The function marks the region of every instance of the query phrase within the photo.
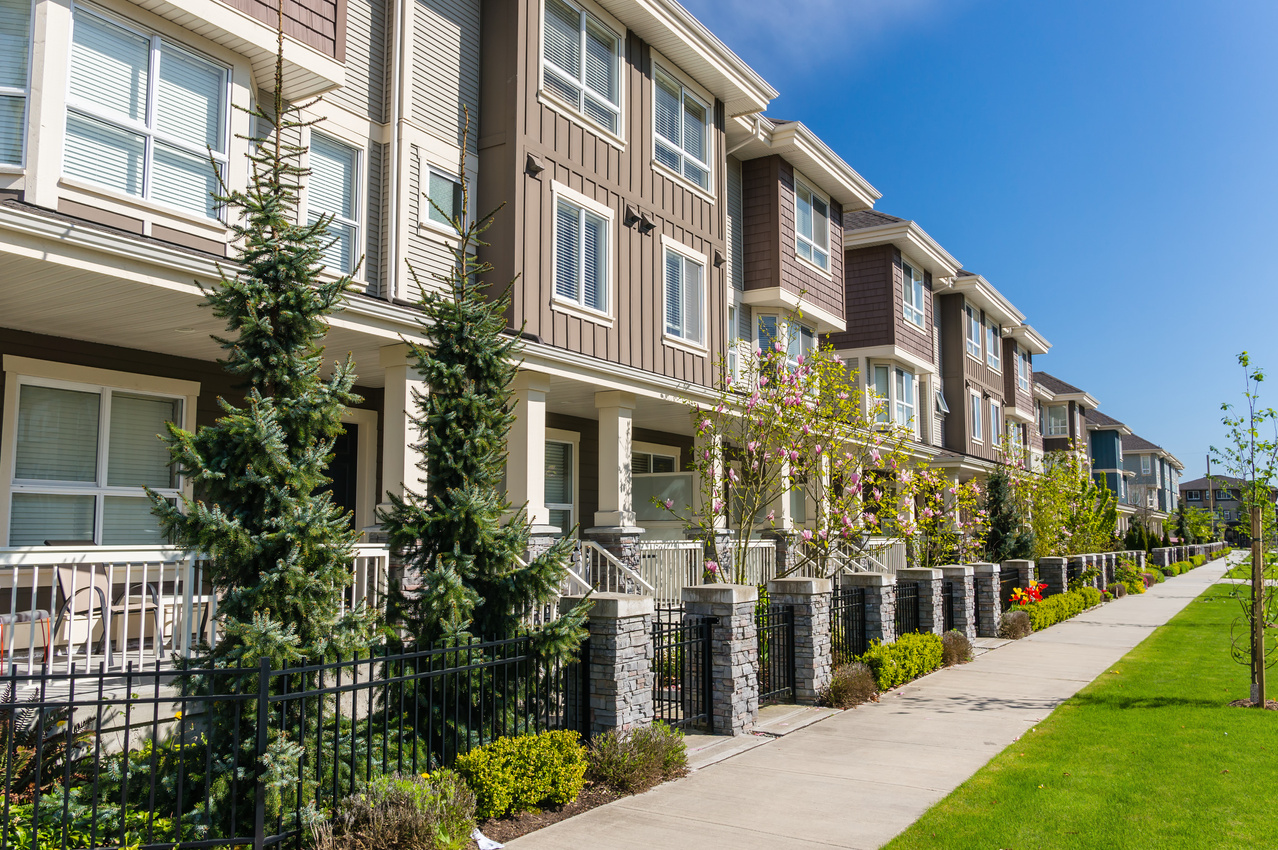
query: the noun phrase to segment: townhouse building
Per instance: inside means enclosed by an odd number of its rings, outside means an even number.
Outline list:
[[[1174,455],[1156,444],[1135,434],[1124,434],[1122,438],[1123,462],[1125,471],[1129,474],[1127,501],[1141,515],[1148,518],[1148,527],[1159,533],[1163,531],[1171,514],[1176,513],[1179,507],[1180,493],[1179,478],[1184,466]]]

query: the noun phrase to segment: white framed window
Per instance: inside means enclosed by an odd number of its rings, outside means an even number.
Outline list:
[[[790,370],[797,370],[800,364],[798,360],[801,355],[806,362],[816,348],[816,335],[814,330],[796,321],[791,321],[786,324],[787,365]]]
[[[418,217],[420,221],[449,234],[455,234],[454,221],[460,219],[464,227],[466,212],[463,208],[462,183],[458,176],[433,165],[427,165],[425,178],[426,186],[422,195],[424,214]]]
[[[664,256],[664,296],[665,338],[690,344],[699,348],[704,347],[705,257],[668,238],[663,236]]]
[[[1141,475],[1151,475],[1151,459],[1149,455],[1140,455],[1141,471]]]
[[[982,326],[980,312],[977,308],[970,304],[965,303],[964,307],[965,319],[965,341],[967,354],[979,359],[981,355],[981,338]]]
[[[977,392],[971,392],[969,396],[972,433],[972,440],[975,442],[983,442],[983,425],[984,413],[982,409],[982,402],[981,395]]]
[[[545,443],[544,488],[544,500],[549,513],[549,524],[557,528],[561,536],[570,533],[577,524],[577,472],[576,465],[577,441],[572,439],[564,439],[558,434],[555,439],[548,438]]]
[[[1046,407],[1047,415],[1047,436],[1051,437],[1068,436],[1068,419],[1067,406],[1061,405],[1055,405]]]
[[[999,326],[990,320],[986,328],[986,362],[990,368],[1001,371],[1001,332]]]
[[[542,87],[586,118],[614,135],[620,132],[621,104],[621,39],[613,30],[587,11],[563,0],[544,0],[542,59]]]
[[[990,432],[992,440],[997,440],[999,436],[1003,433],[1001,404],[997,401],[991,399],[989,403],[990,427]]]
[[[554,184],[555,204],[554,239],[554,298],[556,303],[581,308],[597,316],[607,317],[611,308],[612,230],[612,212],[609,208],[558,184]]]
[[[1022,349],[1017,345],[1015,349],[1017,384],[1021,390],[1029,391],[1030,387],[1030,383],[1029,374],[1030,370],[1028,353]]]
[[[116,22],[80,6],[75,5],[68,85],[63,174],[120,192],[214,219],[219,213],[212,196],[218,189],[215,169],[226,166],[228,138],[229,70],[220,64],[157,36]]]
[[[312,130],[310,135],[309,164],[311,173],[306,184],[306,220],[313,225],[325,216],[331,217],[327,230],[328,245],[324,248],[323,259],[329,270],[338,275],[353,273],[360,255],[360,180],[361,150]]]
[[[925,326],[924,279],[923,272],[903,260],[902,265],[903,315],[905,320],[921,328]]]
[[[829,215],[830,208],[828,198],[813,189],[796,174],[795,179],[795,204],[796,252],[798,256],[828,271],[829,267],[830,229]]]
[[[30,63],[33,1],[29,0],[0,0],[0,166],[21,166],[25,163],[26,112],[30,82]]]
[[[656,161],[706,192],[711,188],[710,154],[712,109],[704,100],[694,94],[675,77],[654,65],[654,156]]]

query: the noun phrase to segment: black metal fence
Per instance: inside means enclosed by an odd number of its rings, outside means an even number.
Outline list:
[[[865,618],[865,588],[848,586],[836,589],[832,596],[831,613],[831,627],[832,661],[835,666],[846,664],[865,653],[868,647]]]
[[[895,621],[897,636],[919,631],[920,625],[920,614],[919,583],[915,581],[898,581],[897,586]]]
[[[652,627],[653,661],[653,702],[655,719],[680,728],[698,728],[713,733],[711,646],[711,628],[717,622],[716,618],[684,615],[680,608],[658,608]]]
[[[1018,573],[1000,573],[1000,610],[1005,611],[1010,610],[1013,606],[1011,599],[1013,593],[1016,588],[1020,586],[1020,581]]]
[[[765,602],[756,607],[756,628],[758,648],[759,703],[764,704],[794,702],[796,672],[794,618],[793,605],[773,605]]]
[[[0,676],[0,772],[5,784],[0,819],[0,848],[160,848],[302,846],[305,811],[350,795],[378,773],[417,773],[452,764],[458,755],[503,736],[560,728],[588,732],[587,664],[544,659],[532,636],[392,654],[382,651],[329,664],[273,670],[265,660],[259,667],[176,671],[159,669]]]
[[[955,609],[956,591],[955,582],[947,580],[943,582],[942,590],[943,606],[943,619],[944,631],[949,631],[955,629]]]

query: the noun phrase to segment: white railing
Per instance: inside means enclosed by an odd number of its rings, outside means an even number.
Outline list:
[[[6,670],[25,665],[29,673],[40,667],[91,670],[103,665],[112,670],[172,662],[174,656],[189,657],[193,647],[203,641],[215,646],[218,599],[207,576],[205,560],[197,553],[175,547],[0,547],[0,667]],[[352,565],[352,581],[339,602],[342,612],[361,605],[383,608],[388,588],[390,551],[384,546],[358,545]]]

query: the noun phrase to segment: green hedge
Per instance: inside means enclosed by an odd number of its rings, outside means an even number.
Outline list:
[[[1101,602],[1101,592],[1095,588],[1085,587],[1078,590],[1051,596],[1041,601],[1019,608],[1027,613],[1034,631],[1039,631],[1070,618]]]
[[[575,800],[584,785],[588,754],[575,731],[547,731],[536,735],[502,738],[458,757],[455,766],[475,794],[477,802],[476,815],[480,820],[503,816],[511,812],[531,811],[550,806],[561,806]]]
[[[943,644],[941,636],[929,633],[910,633],[898,637],[895,643],[885,644],[873,641],[868,651],[858,659],[866,664],[874,674],[879,692],[883,692],[940,668],[943,660]]]

